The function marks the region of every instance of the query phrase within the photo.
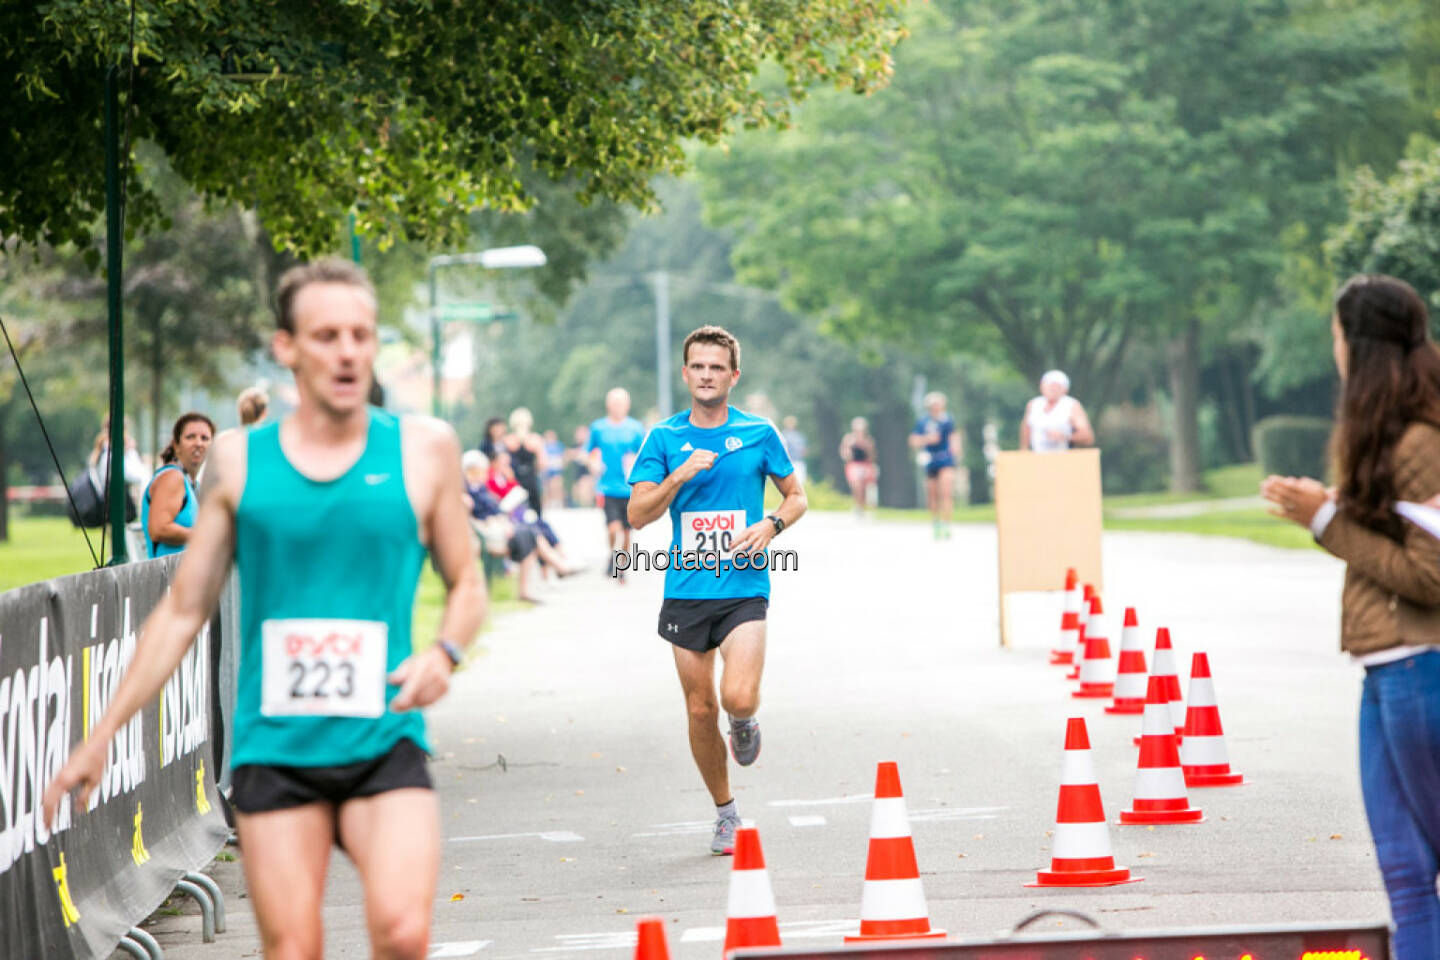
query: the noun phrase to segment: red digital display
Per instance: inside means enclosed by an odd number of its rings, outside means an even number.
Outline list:
[[[1327,927],[1322,925],[1241,929],[1100,934],[1090,933],[971,940],[916,942],[912,944],[865,945],[818,949],[744,950],[731,954],[739,960],[766,958],[781,960],[878,960],[1390,960],[1388,928],[1382,927]]]

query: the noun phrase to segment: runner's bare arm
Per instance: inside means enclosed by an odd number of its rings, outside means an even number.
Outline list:
[[[187,543],[191,530],[176,523],[175,519],[184,505],[185,493],[185,483],[178,470],[168,470],[152,481],[147,492],[150,499],[150,509],[147,535],[152,542],[181,547]]]
[[[110,742],[121,727],[148,702],[156,696],[214,610],[233,560],[235,528],[234,512],[244,475],[244,435],[228,432],[217,438],[210,451],[206,473],[206,495],[200,501],[199,513],[187,547],[180,560],[169,590],[143,625],[135,654],[107,709],[84,743],[72,751],[69,760],[46,789],[42,809],[47,823],[52,822],[64,794],[79,786],[78,802],[82,808],[101,779]]]
[[[636,483],[632,488],[627,514],[631,527],[637,530],[654,521],[664,514],[680,487],[703,470],[710,470],[718,456],[715,452],[696,448],[689,458],[658,484],[650,481]]]
[[[404,420],[407,488],[412,491],[412,503],[419,501],[422,534],[448,591],[438,637],[463,650],[472,642],[484,618],[488,602],[463,501],[464,490],[458,438],[448,424],[428,418],[415,417]],[[409,657],[391,674],[391,681],[402,686],[390,705],[396,712],[429,705],[446,693],[453,665],[438,642],[423,653]]]
[[[1023,451],[1030,451],[1030,436],[1029,417],[1034,401],[1028,402],[1022,415],[1019,432],[1019,449]]]
[[[1073,445],[1086,446],[1094,445],[1095,439],[1094,432],[1087,414],[1082,405],[1077,401],[1074,405],[1072,411],[1072,424],[1073,430],[1071,441]]]
[[[784,498],[780,506],[773,513],[781,518],[787,528],[798,520],[808,510],[808,501],[797,473],[792,473],[784,478],[770,477]],[[747,527],[733,543],[732,549],[737,552],[750,552],[764,550],[776,535],[775,527],[768,516]]]

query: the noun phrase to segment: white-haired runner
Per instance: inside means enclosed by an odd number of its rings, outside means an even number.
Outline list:
[[[1036,452],[1055,452],[1067,450],[1074,446],[1086,446],[1094,444],[1094,433],[1087,415],[1079,401],[1069,395],[1069,377],[1060,370],[1049,370],[1040,379],[1040,395],[1029,401],[1020,428],[1020,448]]]

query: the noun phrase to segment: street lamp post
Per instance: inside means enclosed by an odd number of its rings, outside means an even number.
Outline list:
[[[543,251],[535,245],[520,245],[452,255],[439,255],[429,259],[427,269],[432,345],[432,414],[439,419],[441,415],[442,353],[442,329],[438,301],[438,271],[443,268],[457,266],[479,266],[485,269],[518,269],[544,266],[547,260]]]

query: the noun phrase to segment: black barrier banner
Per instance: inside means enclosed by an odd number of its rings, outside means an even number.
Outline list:
[[[164,595],[179,558],[171,557],[65,577],[0,594],[0,958],[105,958],[123,935],[164,901],[181,875],[209,863],[228,835],[207,763],[211,756],[211,645],[219,642],[217,619],[204,629],[160,694],[113,738],[103,782],[82,811],[67,797],[51,831],[43,823],[41,800],[47,784],[100,719],[134,655],[140,626]]]

